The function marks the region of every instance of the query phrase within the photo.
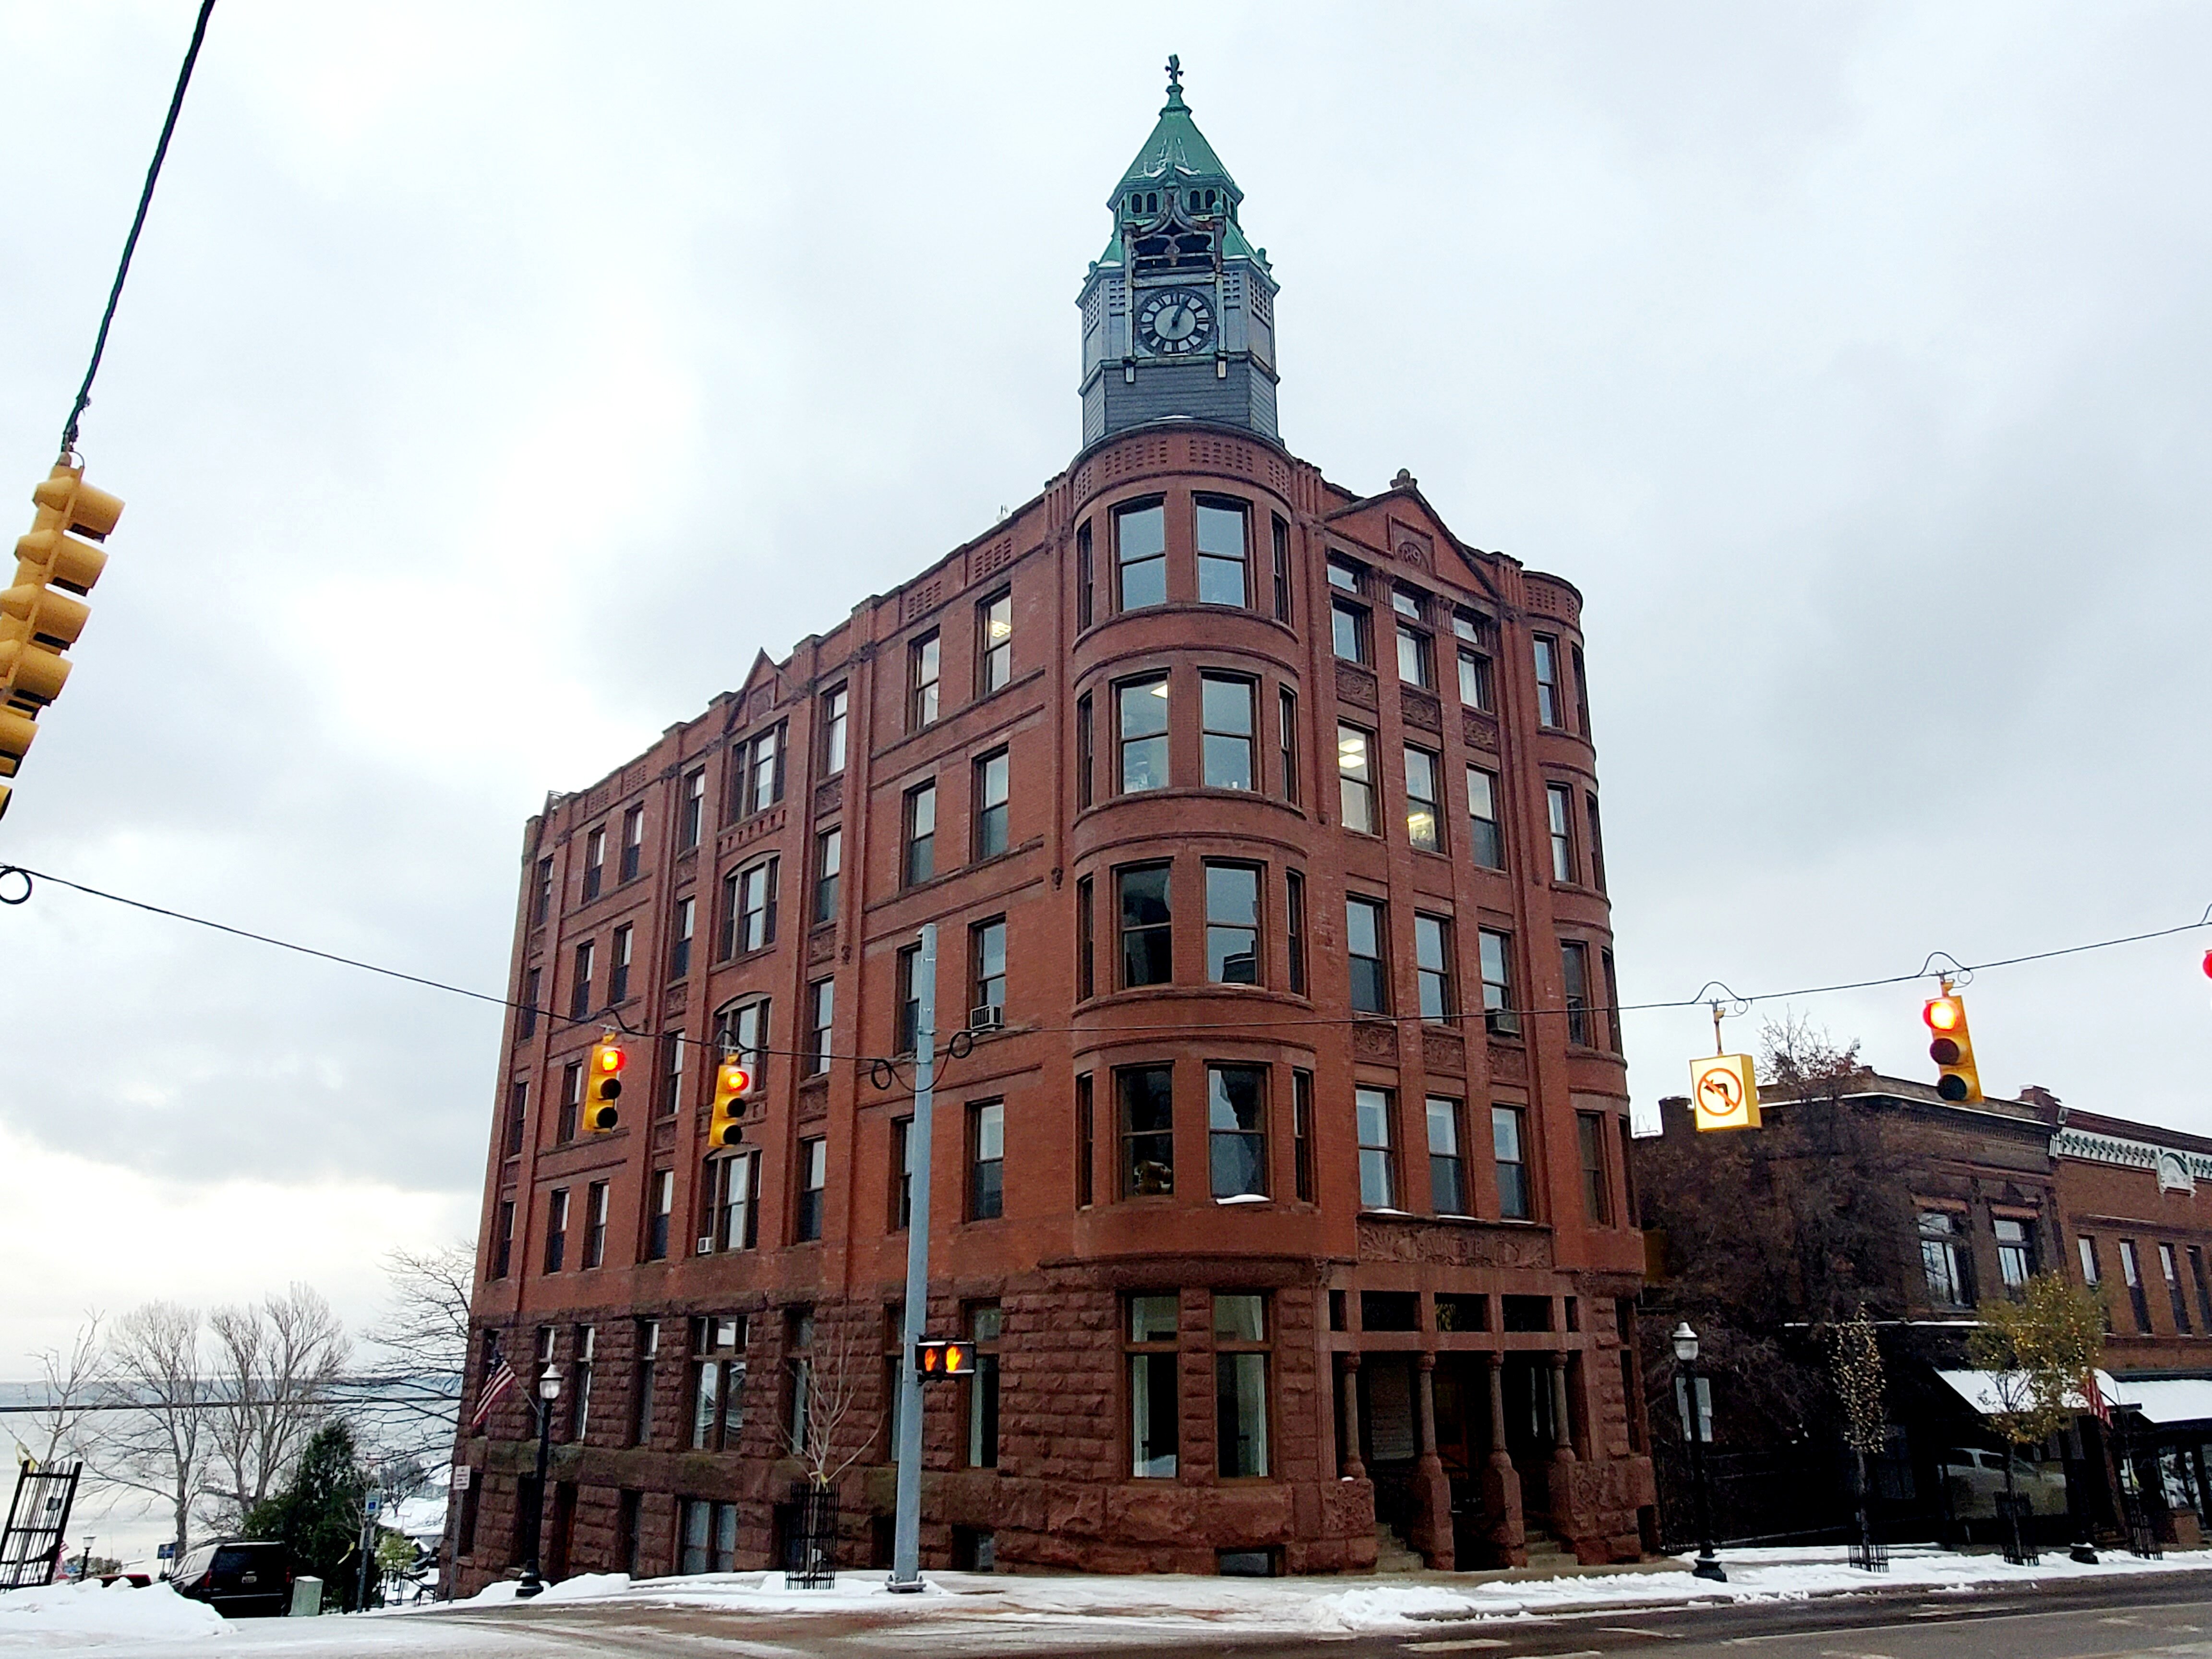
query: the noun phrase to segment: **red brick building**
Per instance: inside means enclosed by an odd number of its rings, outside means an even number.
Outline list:
[[[783,1548],[795,1414],[836,1407],[846,1565],[884,1558],[904,1266],[917,929],[938,926],[939,1035],[974,1028],[937,1075],[930,1327],[978,1339],[983,1369],[930,1392],[925,1425],[924,1563],[1115,1571],[1363,1571],[1409,1547],[1436,1566],[1516,1563],[1554,1540],[1585,1561],[1637,1557],[1652,1496],[1627,1320],[1643,1261],[1626,1184],[1626,1102],[1577,590],[1457,538],[1406,475],[1372,495],[1334,485],[1275,438],[1273,278],[1238,226],[1241,197],[1173,88],[1152,137],[1115,191],[1115,235],[1084,285],[1085,447],[1037,498],[745,681],[591,788],[553,798],[527,827],[512,994],[543,1012],[511,1019],[485,1184],[471,1407],[500,1352],[526,1380],[459,1439],[454,1577],[465,1594],[517,1561],[518,1499],[543,1502],[550,1571],[675,1571],[771,1564]],[[631,1057],[618,1130],[578,1133],[582,1059],[616,1025]],[[747,1054],[757,1079],[741,1146],[710,1152],[703,1134],[716,1052]],[[548,1365],[564,1376],[549,1491],[535,1497],[527,1381]]]

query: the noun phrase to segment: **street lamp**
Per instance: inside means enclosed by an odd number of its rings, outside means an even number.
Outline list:
[[[1715,1556],[1703,1458],[1705,1421],[1698,1390],[1699,1339],[1686,1320],[1679,1323],[1670,1337],[1684,1393],[1687,1436],[1689,1439],[1699,1551],[1692,1569],[1693,1576],[1717,1582],[1726,1582],[1726,1575]]]
[[[518,1599],[535,1598],[545,1588],[539,1570],[540,1537],[544,1500],[550,1455],[550,1435],[553,1405],[562,1391],[558,1371],[548,1365],[537,1382],[538,1431],[535,1493],[522,1516],[526,1536],[525,1565],[515,1592]]]

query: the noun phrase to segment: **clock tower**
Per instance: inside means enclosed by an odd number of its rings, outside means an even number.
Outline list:
[[[1262,249],[1251,246],[1238,223],[1242,192],[1197,128],[1183,100],[1178,58],[1170,57],[1167,99],[1153,131],[1109,198],[1116,228],[1105,251],[1091,266],[1079,300],[1083,319],[1083,443],[1155,421],[1191,419],[1239,427],[1278,443],[1273,308],[1277,289]]]

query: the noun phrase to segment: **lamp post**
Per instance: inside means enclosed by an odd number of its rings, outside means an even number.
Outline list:
[[[538,1432],[535,1492],[522,1517],[526,1537],[525,1565],[515,1592],[518,1599],[535,1598],[545,1587],[540,1575],[539,1558],[543,1508],[550,1455],[550,1435],[552,1407],[562,1389],[558,1371],[548,1365],[537,1382]]]
[[[1705,1420],[1698,1390],[1699,1340],[1686,1321],[1680,1322],[1669,1337],[1684,1391],[1687,1435],[1689,1440],[1699,1551],[1692,1569],[1693,1576],[1717,1582],[1726,1582],[1726,1575],[1715,1556],[1703,1458]]]

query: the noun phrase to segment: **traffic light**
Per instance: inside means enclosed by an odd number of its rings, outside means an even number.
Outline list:
[[[584,1126],[587,1133],[602,1133],[612,1131],[618,1126],[620,1112],[616,1103],[622,1092],[621,1076],[628,1060],[625,1051],[610,1036],[603,1036],[593,1047],[589,1059]]]
[[[1941,1071],[1936,1092],[1948,1102],[1972,1103],[1984,1099],[1976,1068],[1963,1000],[1952,991],[1950,981],[1945,979],[1940,994],[1925,1003],[1923,1017],[1933,1036],[1929,1052]]]
[[[58,462],[50,477],[32,492],[36,511],[31,532],[17,540],[14,584],[0,595],[0,778],[15,776],[37,734],[36,720],[40,711],[59,696],[71,667],[62,653],[75,645],[90,613],[82,599],[99,580],[107,556],[96,544],[112,531],[123,508],[121,499],[83,483],[81,468]],[[9,791],[0,787],[0,813],[4,813]]]
[[[744,1108],[744,1098],[752,1086],[750,1073],[738,1057],[726,1056],[718,1066],[714,1096],[708,1137],[710,1146],[720,1147],[738,1145],[743,1139],[741,1120]]]
[[[971,1341],[929,1339],[916,1342],[914,1352],[914,1366],[918,1376],[924,1381],[968,1376],[975,1370],[975,1346]]]

